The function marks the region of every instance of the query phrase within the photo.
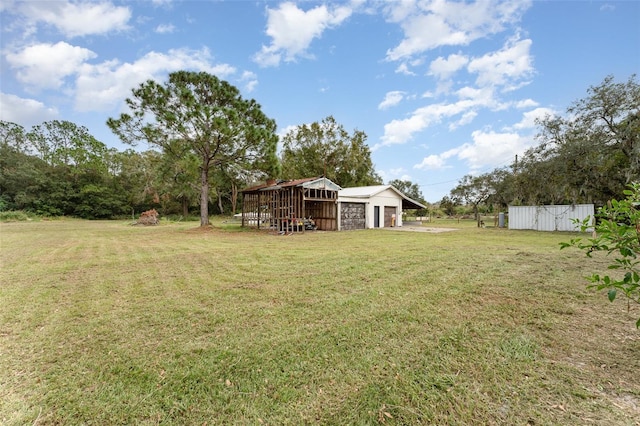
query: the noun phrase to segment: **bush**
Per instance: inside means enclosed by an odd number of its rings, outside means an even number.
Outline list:
[[[32,217],[24,211],[0,211],[0,222],[8,222],[25,221],[32,220]]]
[[[599,209],[597,216],[598,220],[593,238],[585,240],[578,238],[561,243],[561,249],[572,246],[582,249],[589,258],[594,251],[603,251],[614,255],[613,260],[608,269],[621,271],[616,276],[593,274],[587,279],[592,283],[589,287],[599,290],[607,290],[608,298],[612,303],[620,292],[630,302],[640,303],[640,262],[638,258],[640,251],[640,183],[630,184],[630,189],[623,192],[628,197],[622,201],[612,200],[605,206]],[[575,220],[583,233],[593,226],[591,217],[587,217],[582,221]],[[635,325],[640,329],[640,317]]]

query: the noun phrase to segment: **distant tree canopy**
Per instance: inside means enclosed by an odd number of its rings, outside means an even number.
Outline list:
[[[423,204],[427,205],[429,203],[426,202],[418,184],[412,182],[408,180],[395,179],[388,182],[388,185],[391,185],[398,190],[408,197]],[[422,216],[428,213],[427,209],[417,209],[415,213],[418,216]]]
[[[47,215],[67,215],[88,218],[106,218],[126,213],[125,196],[108,176],[108,163],[113,151],[90,135],[87,129],[66,121],[56,121],[44,122],[27,133],[20,125],[0,121],[0,208],[4,210],[28,210]]]
[[[537,137],[539,145],[527,151],[515,170],[513,196],[515,201],[528,204],[593,203],[603,206],[609,199],[622,197],[626,185],[640,178],[640,88],[634,75],[625,83],[615,83],[610,75],[598,86],[589,88],[587,97],[577,101],[568,108],[566,117],[546,117],[538,121],[540,132]]]
[[[451,192],[452,197],[458,204],[463,202],[467,205],[472,207],[474,212],[478,228],[481,224],[479,210],[480,206],[488,201],[496,194],[497,181],[498,175],[495,173],[487,173],[478,176],[466,175]]]
[[[259,104],[253,100],[244,100],[236,87],[210,74],[180,71],[170,74],[167,82],[163,85],[151,80],[140,85],[126,101],[132,115],[124,113],[117,119],[109,118],[107,124],[123,142],[134,145],[141,140],[161,149],[163,153],[179,161],[187,160],[179,166],[182,178],[188,176],[188,169],[197,165],[199,172],[200,204],[200,215],[201,227],[209,224],[209,195],[211,171],[215,169],[216,177],[236,180],[259,169],[267,176],[278,175],[276,123],[263,113]],[[186,197],[188,185],[182,181],[182,188]],[[187,161],[192,156],[197,162]]]
[[[408,197],[425,204],[425,201],[419,186],[417,184],[407,180],[395,179],[388,182],[388,185],[391,185],[397,189]]]
[[[118,217],[155,208],[162,214],[187,214],[199,206],[202,220],[203,167],[209,167],[205,180],[209,190],[205,204],[221,213],[235,211],[240,188],[267,177],[278,177],[280,172],[276,149],[275,123],[263,115],[255,101],[242,100],[234,87],[207,74],[175,73],[165,86],[148,82],[136,89],[131,103],[133,115],[110,120],[120,136],[131,143],[144,139],[160,149],[138,152],[131,149],[119,152],[94,138],[86,128],[67,121],[47,121],[27,131],[18,124],[0,121],[0,210],[25,210],[45,215],[67,215],[88,218],[107,218]],[[545,117],[539,121],[538,145],[529,150],[508,168],[503,168],[478,176],[465,176],[439,205],[449,214],[454,214],[462,202],[477,212],[488,207],[527,204],[593,203],[601,207],[611,199],[622,199],[628,184],[640,181],[640,86],[633,75],[624,83],[617,83],[609,76],[599,85],[588,89],[588,96],[570,105],[565,117]],[[283,138],[282,178],[297,178],[324,175],[344,187],[378,184],[382,181],[374,170],[364,132],[356,131],[350,134],[330,116],[321,122],[298,126]],[[424,202],[418,187],[410,182],[397,180],[388,182],[411,198]]]
[[[309,125],[301,125],[287,133],[283,139],[283,148],[281,156],[282,172],[282,177],[286,179],[293,179],[305,177],[324,176],[343,187],[367,186],[381,183],[381,179],[376,173],[372,162],[370,149],[366,144],[366,133],[355,130],[351,135],[330,115],[319,123],[315,122]]]
[[[194,207],[198,207],[199,185],[198,158],[192,155],[185,155],[180,160],[155,150],[137,152],[131,149],[120,152],[113,148],[109,149],[89,134],[87,129],[66,121],[51,121],[35,126],[29,132],[16,123],[0,121],[0,211],[13,210],[22,210],[46,216],[75,216],[89,219],[116,218],[156,208],[163,215],[189,215]],[[215,203],[220,213],[233,209],[234,189],[237,198],[237,188],[246,183],[218,179],[219,172],[211,179],[215,194]],[[245,178],[251,182],[255,181],[261,174],[250,171]],[[73,141],[74,147],[72,151],[66,141]]]
[[[465,176],[451,192],[452,198],[463,199],[468,203],[477,207],[482,204],[513,205],[565,204],[592,203],[602,207],[608,200],[623,198],[626,185],[640,180],[640,87],[634,74],[624,83],[616,83],[612,76],[607,76],[600,85],[589,87],[588,96],[573,103],[568,109],[565,117],[547,116],[537,121],[539,132],[537,136],[538,145],[530,149],[508,169],[499,169],[478,177]]]

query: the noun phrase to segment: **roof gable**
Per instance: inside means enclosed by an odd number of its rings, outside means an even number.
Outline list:
[[[319,176],[321,177],[315,177],[292,180],[279,180],[253,186],[240,191],[243,192],[250,192],[272,190],[277,190],[282,188],[295,187],[300,187],[316,189],[326,189],[334,191],[340,191],[341,187],[325,177]]]
[[[403,200],[402,207],[406,209],[412,209],[427,208],[424,205],[408,197],[400,191],[391,185],[378,185],[374,186],[370,186],[346,188],[339,191],[338,195],[339,197],[354,198],[371,198],[387,190],[391,190],[399,196]]]

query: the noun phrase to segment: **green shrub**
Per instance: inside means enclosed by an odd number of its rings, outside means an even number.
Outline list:
[[[613,302],[618,294],[622,294],[630,302],[640,303],[640,261],[637,257],[640,253],[640,183],[630,184],[630,189],[623,192],[628,198],[618,201],[613,199],[605,206],[599,209],[597,216],[599,220],[595,228],[594,237],[586,240],[578,238],[561,243],[561,249],[572,246],[576,247],[584,251],[589,258],[595,251],[604,251],[613,256],[613,261],[607,269],[620,271],[615,275],[605,275],[593,274],[587,279],[592,283],[590,287],[600,290],[607,290],[608,299]],[[580,227],[583,233],[592,227],[592,219],[588,217],[581,221],[575,221]],[[635,324],[640,329],[640,318]]]
[[[32,219],[29,214],[23,211],[0,211],[0,221],[5,222],[27,221]]]

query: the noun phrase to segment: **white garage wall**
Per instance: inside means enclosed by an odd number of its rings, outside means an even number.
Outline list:
[[[384,207],[395,207],[396,211],[396,226],[402,226],[402,198],[394,191],[390,189],[387,189],[375,195],[366,197],[360,196],[354,197],[350,197],[339,195],[339,203],[344,202],[365,203],[365,228],[374,228],[374,212],[377,205],[380,209],[380,227],[384,227]],[[340,217],[340,208],[339,210],[338,217]]]
[[[396,226],[402,226],[402,199],[397,193],[390,189],[388,189],[378,194],[377,194],[369,199],[369,203],[367,207],[367,227],[372,228],[374,227],[374,207],[378,206],[380,210],[380,228],[384,227],[384,207],[396,207]]]

